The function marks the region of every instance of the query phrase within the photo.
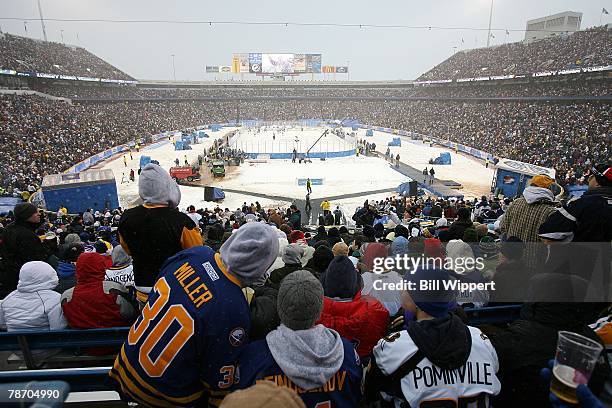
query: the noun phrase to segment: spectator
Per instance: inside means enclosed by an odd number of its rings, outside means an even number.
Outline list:
[[[57,275],[59,279],[59,283],[55,289],[58,293],[62,294],[67,290],[74,287],[77,281],[76,274],[76,263],[79,257],[85,250],[80,240],[78,242],[72,243],[65,249],[62,260],[58,263]]]
[[[286,245],[282,252],[282,259],[284,266],[273,271],[272,271],[268,280],[268,285],[278,290],[283,279],[290,274],[298,270],[302,269],[301,257],[303,256],[304,252],[303,248],[300,245],[294,244]]]
[[[529,280],[533,275],[533,270],[526,266],[524,259],[525,245],[519,238],[510,236],[506,241],[502,243],[499,258],[499,263],[495,270],[493,280],[495,283],[495,290],[490,292],[490,302],[525,302],[528,289]]]
[[[134,326],[109,375],[116,389],[131,400],[136,402],[161,405],[191,404],[197,406],[206,402],[217,407],[234,382],[235,365],[242,347],[247,344],[251,326],[249,306],[241,289],[260,280],[274,260],[278,251],[277,232],[271,227],[261,223],[248,223],[239,228],[223,245],[217,254],[208,247],[200,246],[182,251],[169,259],[160,273],[152,293],[138,321],[147,323],[141,330]],[[150,341],[166,343],[180,342],[181,347],[166,348],[164,370],[160,371],[139,357]],[[167,319],[176,317],[182,329],[182,337],[176,337],[176,332],[165,327]],[[122,367],[131,367],[142,379],[135,384]],[[160,304],[169,305],[165,312],[151,317],[151,312],[160,309]],[[167,310],[176,310],[176,315],[167,314]],[[199,328],[196,334],[194,324]]]
[[[113,248],[111,256],[112,258],[112,266],[106,270],[104,280],[118,283],[126,287],[134,287],[134,277],[132,259],[119,244]]]
[[[34,232],[37,228],[40,222],[40,215],[37,208],[30,203],[20,203],[15,206],[14,211],[15,221],[7,226],[0,237],[0,257],[2,260],[2,275],[0,281],[0,297],[4,297],[13,291],[17,288],[19,274],[22,266],[26,263],[32,261],[46,261],[48,257],[47,252],[38,236]]]
[[[500,227],[502,232],[508,236],[513,236],[519,238],[522,242],[526,243],[525,264],[529,267],[534,268],[538,266],[538,260],[542,260],[541,244],[535,244],[540,242],[538,234],[538,230],[540,226],[555,210],[556,205],[554,196],[550,188],[554,184],[554,180],[545,175],[537,175],[532,178],[529,186],[526,187],[521,197],[512,202],[502,218]]]
[[[320,245],[316,247],[316,248],[311,259],[307,263],[305,269],[312,271],[315,276],[319,277],[325,272],[328,267],[330,263],[334,258],[333,252],[328,246],[324,245]]]
[[[470,209],[463,207],[458,209],[457,214],[457,220],[451,224],[447,231],[448,234],[447,237],[448,240],[457,239],[462,239],[466,229],[473,227],[473,223],[471,219]]]
[[[301,213],[297,206],[292,204],[290,208],[291,212],[291,215],[289,219],[289,223],[293,230],[300,230],[301,228]]]
[[[136,316],[136,308],[132,305],[129,291],[121,284],[104,280],[106,269],[113,265],[111,258],[97,253],[85,253],[80,255],[76,263],[76,272],[77,282],[74,288],[69,289],[62,294],[61,299],[62,308],[70,327],[78,329],[117,327],[130,325]]]
[[[383,336],[389,320],[389,312],[376,298],[368,296],[362,296],[361,292],[362,286],[362,281],[351,260],[345,256],[337,256],[329,265],[326,271],[321,278],[325,296],[324,301],[323,311],[318,322],[329,328],[337,331],[345,338],[357,344],[357,352],[361,358],[370,355],[373,347],[379,339]]]
[[[371,243],[366,249],[364,259],[364,264],[365,270],[362,274],[363,286],[361,293],[365,296],[371,296],[380,301],[387,310],[390,316],[395,316],[401,307],[400,291],[396,290],[388,290],[389,286],[382,285],[397,284],[402,282],[402,278],[398,272],[389,268],[385,268],[381,261],[376,264],[383,270],[378,273],[374,273],[374,265],[375,259],[387,259],[388,249],[383,244],[377,243]],[[408,241],[403,237],[396,237],[392,244],[392,256],[407,254]],[[401,247],[403,251],[398,250]]]
[[[145,204],[126,210],[121,219],[118,230],[122,246],[127,254],[132,255],[135,285],[138,302],[144,304],[162,265],[166,259],[183,249],[203,245],[203,241],[198,228],[188,216],[176,209],[180,201],[180,191],[177,184],[171,179],[168,173],[156,164],[147,164],[142,170],[139,180],[139,194]]]
[[[10,293],[2,302],[0,306],[0,326],[5,327],[8,331],[23,330],[57,330],[66,328],[66,324],[60,303],[60,294],[52,290],[58,285],[58,278],[52,267],[43,261],[29,261],[20,268],[18,288]]]
[[[525,304],[521,312],[521,317],[504,329],[487,327],[482,329],[495,346],[500,362],[500,378],[503,384],[500,395],[494,401],[495,407],[544,406],[548,404],[549,387],[539,376],[540,369],[546,366],[548,360],[554,358],[559,330],[572,331],[598,341],[598,337],[587,325],[599,313],[601,306],[595,303],[553,303],[538,302]],[[588,385],[596,395],[600,393],[610,369],[608,362],[601,359],[596,365]]]
[[[342,338],[336,331],[315,323],[323,310],[323,289],[320,282],[307,271],[297,271],[286,277],[281,284],[278,297],[278,309],[281,325],[262,340],[249,344],[244,350],[240,359],[240,387],[247,387],[262,379],[271,379],[275,382],[291,388],[298,387],[306,391],[299,394],[306,406],[314,408],[322,403],[326,403],[336,406],[358,406],[361,396],[361,382],[362,372],[359,358],[350,342]],[[335,385],[325,387],[328,382]]]
[[[403,291],[402,296],[404,309],[416,315],[416,321],[408,322],[407,329],[389,335],[378,342],[374,349],[372,360],[365,379],[365,394],[367,399],[374,400],[380,399],[380,392],[384,392],[398,405],[404,402],[413,407],[421,406],[425,402],[431,400],[456,400],[463,397],[477,396],[485,407],[490,397],[499,393],[501,386],[496,374],[499,367],[496,351],[488,339],[479,329],[465,325],[457,315],[449,313],[449,305],[455,293],[443,290]],[[423,279],[439,281],[442,288],[445,280],[449,279],[445,271],[434,269],[420,269],[414,274],[406,274],[405,279],[417,283]],[[467,370],[470,366],[473,371],[477,369],[487,377],[477,381],[457,375],[445,379],[434,381],[433,372]]]
[[[223,228],[220,223],[216,223],[208,228],[207,236],[205,241],[205,245],[209,246],[209,247],[218,252],[222,244],[222,240],[224,232]]]

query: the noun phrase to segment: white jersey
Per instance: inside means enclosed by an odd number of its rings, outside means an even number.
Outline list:
[[[468,407],[474,407],[489,406],[489,396],[498,394],[502,386],[496,374],[499,368],[497,354],[490,341],[478,328],[468,326],[472,339],[472,348],[466,364],[454,370],[443,370],[437,367],[429,360],[425,358],[418,363],[414,369],[401,379],[401,389],[405,400],[414,408],[429,406],[426,402],[430,401],[451,400],[457,402],[455,406]],[[377,365],[385,375],[390,375],[413,356],[419,350],[406,330],[382,338],[373,350]],[[403,401],[396,398],[394,402],[396,407],[400,407]]]

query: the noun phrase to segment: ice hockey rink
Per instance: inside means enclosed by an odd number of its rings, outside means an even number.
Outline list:
[[[295,129],[280,132],[277,128],[258,132],[242,130],[230,140],[231,146],[248,151],[251,145],[262,153],[261,159],[247,160],[239,167],[232,167],[225,178],[213,179],[209,185],[225,189],[237,190],[241,193],[225,191],[226,197],[221,203],[205,202],[202,187],[180,186],[182,196],[180,210],[192,204],[198,208],[212,208],[218,205],[224,208],[236,209],[245,202],[250,203],[257,201],[264,207],[288,206],[294,199],[305,199],[306,187],[297,183],[299,179],[321,180],[321,184],[313,183],[311,199],[338,196],[346,194],[363,193],[362,196],[336,200],[337,204],[351,212],[366,199],[382,199],[394,193],[369,193],[386,189],[391,190],[410,179],[398,172],[383,159],[354,155],[323,160],[314,159],[309,163],[294,163],[289,159],[266,159],[265,153],[280,152],[291,152],[294,146],[301,154],[303,146],[311,146],[325,129],[321,128]],[[138,177],[137,172],[141,155],[148,155],[168,171],[177,158],[182,165],[185,160],[192,163],[197,161],[197,157],[213,144],[214,140],[225,136],[237,128],[223,128],[218,132],[209,132],[211,137],[202,139],[202,143],[192,145],[192,150],[175,151],[172,142],[165,140],[147,147],[138,153],[132,151],[132,159],[126,154],[127,167],[124,163],[122,154],[98,166],[113,170],[117,182],[120,204],[125,207],[131,206],[138,198]],[[464,185],[464,190],[459,190],[469,198],[488,193],[493,175],[492,168],[486,169],[482,163],[451,152],[453,165],[435,165],[436,178],[454,180]],[[412,141],[402,138],[402,147],[391,147],[392,154],[400,154],[402,162],[418,169],[430,166],[427,160],[448,149],[432,147],[419,141]],[[355,145],[351,137],[342,139],[334,135],[328,135],[319,141],[321,151],[338,151]],[[376,150],[384,153],[390,140],[397,136],[375,131],[373,137],[365,137],[365,130],[358,130],[357,138],[376,143]],[[135,169],[136,182],[129,182],[129,169]],[[287,200],[265,198],[254,194],[285,197]],[[345,128],[345,133],[351,133],[350,128]]]

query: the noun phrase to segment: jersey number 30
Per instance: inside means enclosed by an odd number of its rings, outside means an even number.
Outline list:
[[[153,289],[159,295],[153,303],[147,303],[137,321],[131,327],[128,336],[128,344],[132,346],[137,344],[146,333],[146,336],[139,349],[139,363],[149,377],[161,377],[164,372],[189,339],[194,333],[194,323],[193,319],[182,305],[178,304],[171,305],[163,314],[155,325],[150,328],[151,322],[157,318],[168,302],[171,288],[163,277],[158,280]],[[150,356],[152,350],[164,336],[175,320],[181,326],[154,360]]]

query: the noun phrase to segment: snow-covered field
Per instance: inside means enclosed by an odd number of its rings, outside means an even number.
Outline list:
[[[226,199],[218,205],[232,209],[241,206],[243,202],[252,203],[257,201],[264,207],[286,206],[291,202],[260,198],[248,193],[256,193],[293,199],[304,199],[306,187],[298,185],[298,179],[323,179],[322,185],[313,185],[312,199],[363,192],[363,196],[335,201],[333,205],[340,205],[347,213],[351,213],[367,199],[381,200],[393,193],[367,194],[371,191],[395,187],[409,179],[392,169],[383,159],[360,156],[322,160],[316,159],[309,163],[293,163],[289,160],[269,160],[263,163],[246,161],[243,165],[227,169],[227,177],[215,180],[210,184],[217,187],[239,190],[243,193],[226,192]],[[118,156],[102,164],[102,168],[112,169],[115,175],[121,205],[128,208],[138,197],[138,175],[135,182],[127,182],[130,169],[137,171],[141,155],[147,155],[158,161],[164,169],[174,166],[174,160],[195,162],[198,155],[213,143],[214,138],[222,137],[236,128],[224,128],[219,132],[211,133],[211,138],[206,139],[200,144],[192,145],[193,150],[175,151],[171,142],[164,142],[146,148],[139,153],[133,152],[131,161],[128,153],[126,167],[122,156]],[[479,162],[451,152],[453,164],[449,166],[435,165],[436,178],[454,180],[464,185],[463,193],[468,197],[479,196],[488,192],[493,173],[491,168],[487,169]],[[291,130],[281,133],[276,130],[268,130],[257,135],[243,130],[238,138],[233,138],[234,142],[263,141],[263,152],[272,141],[280,146],[283,141],[305,144],[309,147],[323,131],[323,128],[307,128],[303,133],[298,130]],[[446,149],[429,146],[417,141],[402,140],[402,146],[390,148],[394,155],[399,153],[402,161],[418,169],[429,167],[428,160]],[[212,208],[218,204],[203,201],[204,189],[199,187],[181,186],[181,210],[192,204],[199,208]],[[323,147],[335,152],[352,144],[352,137],[344,140],[332,135]],[[367,137],[368,141],[377,143],[377,150],[384,153],[393,135],[375,132],[373,137]],[[365,138],[365,130],[359,130],[357,138]],[[291,151],[294,145],[289,143],[287,151]],[[273,131],[276,137],[272,140]]]
[[[401,161],[419,170],[433,167],[427,162],[432,158],[438,157],[441,152],[451,152],[451,165],[434,165],[435,177],[444,180],[453,180],[463,185],[462,193],[467,197],[477,197],[490,194],[490,188],[493,176],[493,169],[491,164],[488,169],[478,160],[456,153],[452,150],[437,146],[432,147],[419,141],[414,141],[401,137],[401,147],[390,147],[390,151],[395,157],[399,152]],[[357,134],[358,138],[367,140],[376,144],[376,150],[384,154],[387,148],[387,144],[397,135],[375,131],[373,137],[365,137],[365,129],[360,129]]]

